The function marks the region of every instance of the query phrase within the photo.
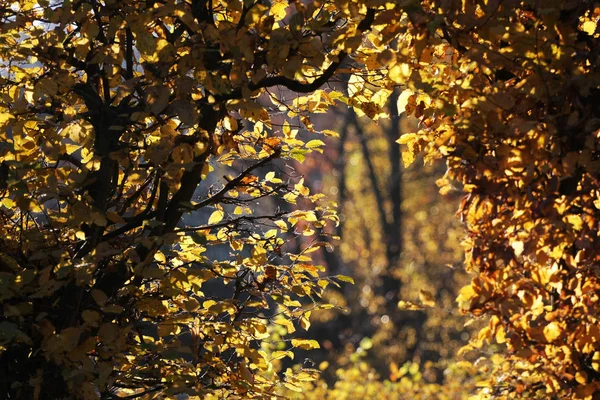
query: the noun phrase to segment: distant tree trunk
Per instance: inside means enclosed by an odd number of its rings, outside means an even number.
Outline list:
[[[385,207],[386,199],[377,179],[377,172],[373,163],[371,152],[369,148],[367,138],[354,112],[350,111],[354,127],[360,143],[365,163],[367,168],[371,186],[377,202],[376,206],[378,213],[385,246],[386,263],[384,271],[381,275],[381,284],[374,290],[377,294],[383,296],[386,301],[386,311],[390,311],[390,305],[394,310],[399,300],[399,293],[402,285],[401,281],[393,276],[393,271],[397,263],[401,249],[401,232],[400,228],[401,210],[401,202],[402,198],[401,191],[400,153],[399,147],[394,140],[389,139],[393,144],[388,152],[389,161],[392,166],[389,189],[389,196],[393,203],[393,210],[391,222]],[[398,124],[397,107],[394,106],[396,116],[391,120],[392,125]],[[392,96],[392,103],[396,104],[397,97]],[[392,127],[391,131],[399,131],[398,127]],[[392,138],[394,133],[387,133],[388,138]]]
[[[350,119],[350,115],[348,111],[345,115],[343,127],[340,131],[340,136],[338,144],[337,155],[336,168],[339,174],[338,179],[338,206],[339,214],[343,216],[345,202],[347,197],[346,182],[346,155],[344,147],[347,141]],[[343,231],[344,221],[342,218],[336,228],[336,235],[340,237],[340,241],[343,236]]]
[[[401,232],[402,220],[402,174],[400,145],[396,142],[402,133],[400,127],[400,115],[397,104],[399,95],[396,89],[390,98],[390,103],[389,107],[390,113],[390,127],[385,131],[388,139],[388,156],[391,168],[389,183],[389,198],[391,203],[392,209],[391,221],[388,225],[386,236],[389,242],[387,247],[388,251],[387,258],[394,266],[398,261],[403,248],[403,240]]]
[[[390,166],[390,174],[388,180],[388,197],[391,204],[391,215],[388,219],[388,223],[382,227],[386,246],[386,254],[387,264],[385,273],[381,276],[382,282],[380,290],[386,300],[386,309],[391,316],[397,313],[397,304],[400,298],[400,294],[402,283],[398,278],[394,277],[393,271],[397,266],[402,250],[402,235],[401,231],[402,219],[402,181],[401,158],[400,146],[396,141],[400,135],[400,118],[397,105],[398,93],[395,89],[390,98],[389,110],[390,114],[390,126],[385,132],[388,142],[388,159]]]
[[[382,232],[384,236],[388,229],[388,222],[385,207],[385,198],[378,181],[377,172],[373,163],[371,152],[368,145],[368,139],[354,111],[350,110],[351,123],[354,127],[357,137],[360,143],[364,161],[367,167],[369,178],[371,182],[371,187],[376,199],[377,204],[376,206],[378,213]],[[389,267],[389,260],[388,258],[386,267]]]

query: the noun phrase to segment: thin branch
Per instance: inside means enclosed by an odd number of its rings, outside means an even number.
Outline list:
[[[264,219],[274,220],[288,214],[288,212],[279,212],[272,215],[260,216],[243,216],[230,220],[210,225],[205,225],[194,227],[183,228],[177,229],[173,232],[191,232],[205,230],[215,229],[238,224],[241,222],[249,222]]]
[[[272,160],[280,156],[281,154],[281,149],[276,149],[272,154],[253,165],[249,167],[242,172],[235,178],[227,182],[227,183],[219,192],[195,205],[190,210],[197,210],[207,206],[221,200],[225,195],[229,191],[237,187],[245,177],[247,177],[249,173],[258,168],[265,165]]]
[[[134,75],[133,70],[133,42],[134,38],[131,30],[128,26],[125,31],[126,33],[126,54],[125,52],[126,69],[124,73],[124,76],[126,80],[132,79]]]
[[[248,89],[252,91],[275,86],[283,86],[297,93],[309,93],[316,90],[329,81],[340,66],[349,55],[346,51],[339,53],[337,61],[333,62],[321,75],[312,82],[308,83],[304,83],[282,76],[274,76],[265,78],[257,83],[249,82]],[[370,28],[375,18],[375,9],[368,9],[364,19],[358,25],[357,30],[362,33]],[[223,101],[240,98],[243,96],[241,88],[228,94],[215,96],[217,101]]]
[[[156,175],[156,171],[155,173],[150,175],[146,179],[138,189],[138,190],[125,200],[125,201],[121,207],[118,212],[121,216],[137,198],[139,198],[143,192],[153,179],[153,175],[157,176]]]

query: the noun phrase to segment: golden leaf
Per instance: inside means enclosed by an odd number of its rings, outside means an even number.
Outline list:
[[[597,26],[597,21],[587,20],[582,24],[581,30],[585,32],[589,35],[592,36],[595,34]]]
[[[400,310],[410,311],[414,311],[423,309],[423,306],[407,301],[402,300],[398,302],[397,307]]]
[[[289,334],[291,334],[295,332],[296,330],[293,323],[289,320],[284,318],[279,318],[274,321],[275,324],[284,326]]]
[[[512,247],[515,254],[515,256],[520,257],[524,250],[524,243],[521,241],[514,241],[511,243],[511,247]]]
[[[351,277],[343,275],[336,275],[336,278],[341,281],[349,283],[354,284],[354,279]]]
[[[293,347],[297,347],[305,350],[316,349],[320,348],[320,347],[319,343],[315,340],[305,339],[292,339],[291,343]]]
[[[209,225],[213,225],[218,223],[223,220],[224,216],[225,215],[223,211],[219,210],[215,210],[210,216],[208,222]]]
[[[548,342],[552,342],[559,338],[561,335],[561,330],[560,325],[556,322],[552,322],[550,323],[544,327],[543,332],[544,337],[545,337]]]
[[[419,293],[419,298],[421,303],[426,306],[431,307],[435,307],[436,304],[435,299],[432,293],[428,291],[421,289]]]
[[[402,113],[406,111],[406,107],[409,101],[409,98],[415,93],[411,90],[409,89],[405,89],[398,97],[397,104],[397,108],[399,113]]]
[[[281,359],[287,357],[291,358],[289,359],[294,359],[294,353],[288,350],[289,351],[276,351],[272,353],[271,360],[276,360]]]

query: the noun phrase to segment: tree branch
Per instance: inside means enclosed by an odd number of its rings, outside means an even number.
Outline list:
[[[280,156],[281,154],[281,149],[276,149],[272,154],[253,165],[249,167],[242,172],[235,178],[227,182],[223,188],[219,192],[195,205],[190,210],[197,210],[202,208],[210,204],[213,204],[223,198],[227,192],[231,190],[240,185],[242,180],[247,177],[249,173],[258,168],[265,165],[272,160]]]
[[[265,219],[273,220],[282,217],[289,212],[278,212],[272,215],[254,216],[242,216],[231,220],[225,221],[210,225],[205,225],[194,227],[183,228],[177,229],[173,232],[191,232],[205,230],[220,228],[225,227],[231,225],[236,225],[242,222],[247,222]]]
[[[126,80],[132,79],[134,75],[133,72],[133,39],[134,41],[133,35],[131,30],[128,26],[125,31],[126,33],[126,54],[125,52],[126,69],[124,73],[124,76]]]
[[[323,74],[310,83],[304,83],[282,76],[274,76],[265,78],[257,83],[250,82],[248,85],[248,90],[253,91],[274,86],[283,86],[297,93],[309,93],[314,91],[329,81],[334,74],[349,54],[345,52],[341,52],[338,56],[338,60],[332,63],[323,73]],[[375,18],[375,9],[368,9],[364,19],[358,25],[357,30],[362,33],[370,28]],[[224,101],[241,98],[243,96],[240,88],[228,94],[214,96],[217,101]]]

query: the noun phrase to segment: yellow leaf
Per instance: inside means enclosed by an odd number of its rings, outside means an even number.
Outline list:
[[[320,348],[320,347],[319,343],[315,340],[303,339],[292,339],[292,345],[293,347],[297,347],[305,350],[316,349]]]
[[[223,123],[223,127],[228,130],[233,132],[237,131],[238,127],[238,123],[236,119],[229,115],[224,118]]]
[[[405,63],[401,63],[393,66],[389,71],[389,78],[393,81],[397,83],[402,84],[406,83],[406,82],[409,77],[411,73],[410,65]]]
[[[91,222],[99,226],[106,226],[108,222],[104,215],[98,212],[92,212],[90,216],[90,218]]]
[[[403,134],[396,142],[400,144],[408,144],[415,141],[418,137],[418,135],[414,133],[405,133],[407,134]]]
[[[422,304],[429,307],[435,307],[436,303],[434,297],[431,292],[421,289],[419,294],[419,298]]]
[[[291,221],[293,226],[294,225],[299,221],[297,220],[303,220],[307,222],[314,222],[318,221],[314,211],[304,211],[298,210],[293,212],[287,215],[289,215],[290,223]]]
[[[279,227],[282,231],[286,232],[288,229],[286,222],[282,220],[276,220],[278,221],[274,221],[274,224]]]
[[[295,392],[301,393],[302,392],[302,388],[293,384],[289,382],[284,382],[283,385],[290,390],[291,390]]]
[[[582,218],[578,215],[572,214],[565,216],[566,221],[571,225],[572,225],[573,229],[578,231],[582,229],[583,227],[583,223]]]
[[[413,303],[409,301],[404,301],[402,300],[398,302],[397,306],[399,310],[411,311],[424,309],[423,308],[423,306]]]
[[[324,129],[326,130],[322,130],[321,133],[327,136],[334,137],[338,138],[340,136],[339,133],[336,132],[332,130],[330,130]]]
[[[124,312],[124,308],[120,306],[116,305],[107,305],[102,308],[102,310],[106,313],[120,314]]]
[[[315,140],[310,140],[310,141],[306,143],[306,147],[311,149],[315,149],[319,147],[323,146],[326,144],[322,141],[317,139],[313,139]]]
[[[300,382],[310,382],[314,381],[318,378],[319,374],[317,371],[311,369],[311,370],[306,369],[301,371],[294,375],[294,380]]]
[[[584,372],[577,372],[575,378],[578,383],[582,384],[586,384],[587,382],[587,374]]]
[[[219,223],[224,217],[224,212],[220,210],[217,210],[213,212],[209,218],[208,223],[209,225],[213,225]]]
[[[284,326],[289,334],[293,333],[296,330],[293,323],[289,320],[284,318],[281,318],[274,321],[275,324]]]
[[[98,335],[100,339],[105,343],[103,344],[109,345],[114,342],[119,338],[119,326],[114,323],[104,323],[98,331]]]
[[[524,243],[521,241],[514,241],[510,244],[513,249],[516,256],[518,257],[523,253],[524,249]]]
[[[11,199],[7,197],[6,197],[1,200],[0,199],[0,204],[9,209],[16,207],[16,203]]]
[[[36,90],[42,93],[50,96],[54,96],[57,92],[58,91],[58,87],[57,82],[49,78],[39,80],[35,86],[35,90]]]
[[[561,334],[561,330],[559,324],[556,322],[550,322],[545,328],[544,326],[543,332],[544,336],[548,342],[552,342],[556,340]]]
[[[287,13],[287,1],[277,0],[272,3],[272,4],[270,8],[270,14],[274,17],[276,21],[279,21],[286,17]]]
[[[459,295],[456,300],[459,305],[459,307],[464,309],[469,307],[471,300],[476,294],[472,286],[469,284],[460,289],[459,294]]]
[[[152,36],[152,35],[143,28],[136,31],[135,33],[136,39],[136,47],[139,52],[143,55],[153,55],[157,49],[157,39]]]
[[[271,360],[275,360],[280,359],[287,357],[288,357],[293,360],[294,356],[293,352],[289,351],[276,351],[272,353],[272,357]]]
[[[406,106],[408,103],[409,97],[415,93],[411,89],[407,89],[402,92],[398,98],[397,105],[398,112],[401,113],[405,112],[406,108]]]
[[[154,254],[154,259],[160,263],[166,263],[166,258],[164,254],[162,252],[158,251]]]
[[[6,125],[10,120],[14,118],[13,115],[12,115],[8,113],[0,113],[0,127],[2,127]]]
[[[308,330],[309,329],[311,324],[309,319],[308,318],[303,316],[303,317],[300,318],[300,325],[304,330]]]
[[[588,35],[593,36],[596,30],[596,22],[591,20],[586,20],[582,25],[582,31],[586,32]]]
[[[308,188],[303,185],[304,181],[304,179],[301,179],[296,185],[295,183],[294,189],[304,196],[308,196],[310,193],[310,192],[309,188]]]
[[[500,326],[498,326],[495,337],[498,344],[501,344],[506,342],[506,333],[504,328],[501,324]]]
[[[337,275],[336,278],[341,281],[346,282],[353,284],[354,284],[354,279],[348,276],[342,275]]]

